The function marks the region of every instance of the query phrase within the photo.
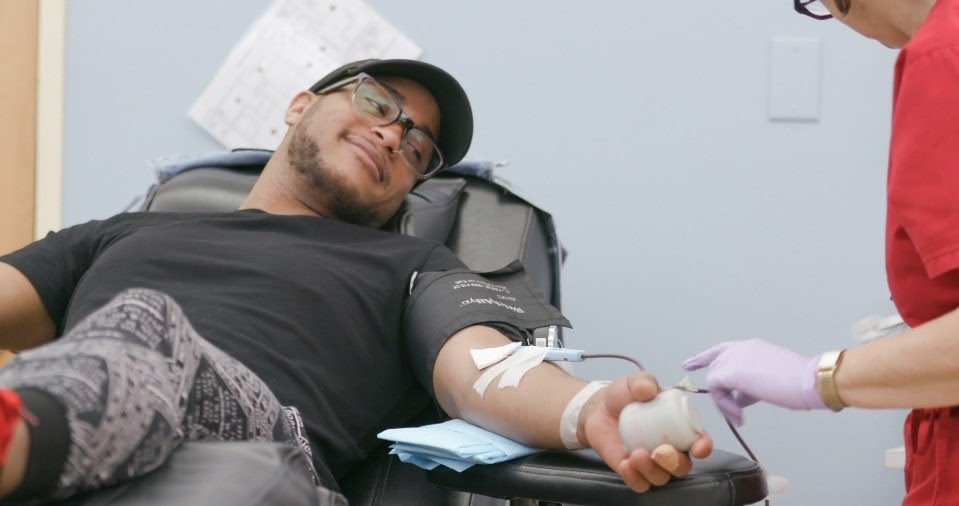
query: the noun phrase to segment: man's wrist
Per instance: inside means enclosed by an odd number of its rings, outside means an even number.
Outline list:
[[[584,422],[581,420],[584,407],[590,399],[594,397],[596,393],[609,385],[608,381],[593,381],[584,386],[568,403],[561,417],[559,430],[560,438],[565,448],[573,450],[587,447],[579,438],[583,433]]]

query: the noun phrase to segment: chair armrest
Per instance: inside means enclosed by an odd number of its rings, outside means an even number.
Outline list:
[[[675,478],[665,485],[640,494],[631,491],[617,474],[607,467],[593,450],[581,450],[573,452],[549,451],[493,465],[476,465],[461,473],[441,466],[427,473],[429,481],[440,486],[489,496],[505,498],[523,498],[542,501],[583,505],[620,505],[653,506],[679,505],[720,506],[751,504],[763,500],[768,493],[764,473],[757,463],[744,457],[717,449],[707,459],[695,460],[691,473],[683,478]]]
[[[481,501],[479,497],[466,492],[439,487],[429,483],[426,478],[426,471],[416,466],[402,463],[398,458],[388,453],[389,447],[384,444],[373,451],[366,460],[354,467],[340,483],[341,490],[348,500],[351,506],[397,506],[420,505],[475,506],[497,504],[502,505],[502,501]]]

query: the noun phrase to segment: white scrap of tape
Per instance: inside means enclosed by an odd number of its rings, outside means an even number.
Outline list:
[[[512,354],[515,350],[521,346],[521,342],[513,342],[498,347],[481,349],[471,349],[470,352],[476,368],[481,370],[491,365],[499,362]]]
[[[789,482],[785,477],[767,474],[767,488],[769,492],[766,498],[768,500],[776,499],[784,494],[788,490]]]
[[[899,333],[908,329],[908,326],[899,314],[893,314],[893,315],[882,317],[875,315],[868,316],[856,322],[852,327],[853,333],[857,340],[864,342],[875,340],[884,337]]]
[[[486,370],[474,384],[473,388],[480,396],[484,395],[487,388],[499,374],[509,371],[515,367],[518,371],[510,374],[507,379],[505,374],[499,385],[499,389],[508,386],[516,386],[524,374],[543,361],[550,348],[528,346],[521,348],[504,360]]]
[[[688,375],[686,375],[675,385],[671,388],[677,388],[689,392],[696,393],[698,389],[691,381]]]

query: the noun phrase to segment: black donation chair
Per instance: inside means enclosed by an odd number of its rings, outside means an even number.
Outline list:
[[[462,473],[440,467],[428,472],[390,456],[385,442],[340,483],[352,506],[471,505],[512,504],[556,504],[653,506],[670,505],[725,506],[759,503],[768,494],[764,473],[758,464],[739,455],[717,449],[708,459],[697,460],[690,475],[640,495],[633,492],[590,449],[573,452],[549,451],[494,465],[477,465]],[[559,273],[563,252],[555,237],[551,216],[515,194],[492,174],[493,163],[463,163],[416,187],[387,229],[444,242],[471,268],[488,272],[520,259],[535,282],[556,307],[560,305]],[[133,481],[72,499],[64,504],[103,505],[317,504],[319,498],[311,485],[290,471],[304,455],[296,449],[273,443],[187,442],[175,451],[168,462],[157,471]],[[245,150],[184,163],[159,171],[160,182],[146,194],[141,211],[227,211],[237,209],[257,178],[270,152]],[[428,408],[419,423],[435,422],[435,410]]]

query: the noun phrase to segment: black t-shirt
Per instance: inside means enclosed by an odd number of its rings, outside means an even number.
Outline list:
[[[254,210],[225,213],[130,213],[65,229],[0,259],[22,271],[36,288],[61,334],[126,288],[155,288],[175,298],[199,334],[259,374],[283,404],[296,406],[302,413],[321,479],[340,478],[377,443],[376,433],[404,423],[431,402],[422,385],[418,384],[407,357],[428,352],[422,343],[402,336],[402,320],[413,271],[441,271],[464,266],[454,254],[438,243],[315,217],[274,215]]]

